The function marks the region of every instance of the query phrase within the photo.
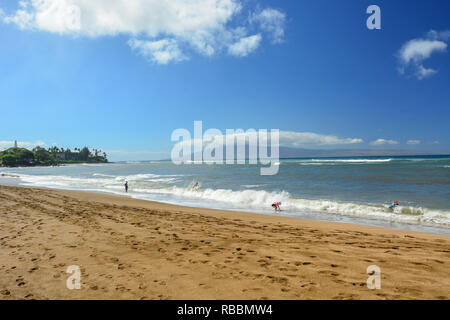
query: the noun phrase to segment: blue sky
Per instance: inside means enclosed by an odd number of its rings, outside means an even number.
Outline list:
[[[0,149],[16,139],[24,145],[42,143],[66,147],[89,146],[109,151],[112,160],[166,158],[171,149],[170,134],[177,128],[193,129],[193,120],[202,120],[205,128],[281,129],[286,145],[306,148],[411,149],[450,152],[450,54],[447,46],[450,42],[450,1],[307,1],[197,0],[198,6],[193,8],[181,0],[172,2],[175,11],[166,8],[164,2],[137,0],[133,9],[125,7],[131,2],[122,0],[100,1],[87,5],[78,0],[66,0],[57,5],[51,0],[41,2],[0,0],[0,104],[2,119],[0,129]],[[381,30],[368,30],[366,9],[371,3],[381,7]],[[79,20],[68,25],[64,18],[72,12],[79,13]]]

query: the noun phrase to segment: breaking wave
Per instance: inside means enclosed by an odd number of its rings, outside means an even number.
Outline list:
[[[285,214],[289,215],[296,212],[330,213],[340,215],[371,219],[380,219],[398,222],[431,225],[450,226],[450,212],[419,207],[407,206],[400,206],[395,208],[395,210],[389,209],[388,204],[371,204],[314,199],[301,199],[292,197],[289,193],[284,191],[276,192],[270,192],[262,190],[245,190],[235,191],[227,189],[211,189],[193,190],[188,188],[172,187],[170,188],[150,189],[141,189],[136,191],[145,193],[162,194],[171,195],[179,198],[180,197],[192,200],[211,201],[222,203],[224,208],[260,209],[265,210],[269,208],[273,202],[278,201],[282,202],[282,208]]]

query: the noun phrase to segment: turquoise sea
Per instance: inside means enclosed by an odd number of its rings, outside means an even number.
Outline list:
[[[272,176],[260,176],[260,166],[254,165],[184,164],[176,165],[169,161],[126,162],[103,164],[79,164],[54,167],[14,168],[0,168],[1,174],[16,177],[21,185],[110,193],[124,195],[124,181],[129,181],[130,190],[128,196],[144,199],[191,206],[246,211],[302,218],[363,224],[445,234],[450,234],[450,156],[409,156],[403,157],[305,158],[280,160],[279,174]],[[274,213],[270,205],[276,201],[282,202],[281,212]],[[399,201],[400,205],[393,210],[388,208],[392,201]],[[198,181],[200,187],[196,189],[191,188]]]

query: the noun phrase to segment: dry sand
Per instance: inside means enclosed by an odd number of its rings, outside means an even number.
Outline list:
[[[450,237],[445,236],[336,223],[321,222],[245,213],[183,207],[108,195],[0,185],[0,299],[412,299],[450,299]],[[67,268],[70,264],[81,267],[81,290],[66,289]],[[381,267],[381,290],[368,290],[366,269],[370,264]]]

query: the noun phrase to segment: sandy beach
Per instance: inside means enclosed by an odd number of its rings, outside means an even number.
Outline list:
[[[347,224],[311,221],[258,214],[191,208],[109,195],[0,185],[0,299],[450,299],[450,237],[446,236]],[[369,290],[366,285],[367,275],[366,270],[372,264],[381,268],[381,290]],[[72,264],[81,268],[81,290],[68,290],[65,284],[69,274],[65,271]]]

